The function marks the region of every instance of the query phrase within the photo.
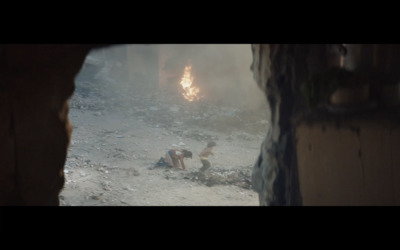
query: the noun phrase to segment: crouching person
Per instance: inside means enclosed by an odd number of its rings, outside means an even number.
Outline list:
[[[169,165],[168,166],[176,168],[180,168],[180,167],[184,170],[186,170],[185,164],[183,159],[186,158],[192,158],[192,152],[184,149],[171,149],[169,150],[168,150],[164,158],[165,162]]]

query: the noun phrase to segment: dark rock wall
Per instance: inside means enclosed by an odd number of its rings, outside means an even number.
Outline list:
[[[75,75],[79,72],[86,55],[93,46],[63,45],[0,45],[0,52],[0,138],[2,142],[0,148],[0,205],[59,205],[58,195],[64,184],[64,176],[63,169],[71,132],[71,127],[68,120],[68,105],[67,100],[73,93]]]
[[[400,58],[400,46],[391,44],[271,44],[252,44],[253,62],[251,66],[257,84],[265,94],[271,114],[269,129],[261,147],[260,155],[253,168],[252,180],[255,191],[259,193],[260,205],[368,205],[397,204],[396,195],[399,189],[397,159],[393,153],[398,147],[396,140],[386,140],[384,145],[380,142],[389,134],[397,135],[396,128],[400,118],[398,110],[399,94],[396,88],[400,78],[398,67]],[[329,89],[332,77],[330,71],[344,68],[352,78],[338,82],[340,87],[350,84],[357,86],[368,86],[370,89],[367,102],[352,106],[329,106],[326,97],[332,94]],[[308,104],[309,96],[303,95],[302,88],[305,83],[309,84],[316,75],[322,78],[316,106],[311,108]],[[364,133],[364,137],[353,145],[345,127],[337,126],[343,122],[357,125],[360,131],[369,131],[371,137]],[[385,87],[395,90],[396,93],[386,93],[387,97],[383,96]],[[372,138],[380,138],[376,147]],[[394,104],[390,109],[383,104]],[[378,147],[386,150],[370,150]],[[332,128],[327,136],[327,127]],[[302,173],[299,177],[299,167]],[[381,191],[386,195],[379,195]],[[368,157],[364,154],[369,151]]]
[[[295,114],[302,112],[305,106],[304,101],[299,94],[301,83],[307,80],[309,76],[326,69],[325,58],[327,45],[316,45],[273,44],[269,45],[263,44],[252,44],[253,60],[251,67],[254,74],[254,78],[261,90],[265,93],[270,111],[270,125],[266,136],[261,147],[260,156],[254,166],[252,179],[254,188],[259,194],[260,201],[260,205],[301,205],[301,198],[298,185],[296,148],[295,147],[294,128],[292,124],[292,120]]]

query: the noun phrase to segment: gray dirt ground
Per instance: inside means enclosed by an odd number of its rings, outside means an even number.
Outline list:
[[[66,184],[60,195],[62,206],[259,206],[258,194],[251,189],[250,177],[253,165],[258,156],[261,143],[265,134],[267,123],[265,113],[251,112],[208,104],[196,104],[172,101],[161,93],[155,93],[147,95],[135,95],[127,91],[113,90],[110,85],[105,84],[101,85],[87,82],[78,82],[74,96],[70,100],[70,119],[73,126],[73,133],[65,168]],[[193,152],[193,159],[185,159],[187,171],[177,170],[161,167],[153,168],[154,164],[169,148],[185,148]],[[214,166],[207,174],[198,173],[201,163],[197,156],[210,139],[218,143],[210,159]]]

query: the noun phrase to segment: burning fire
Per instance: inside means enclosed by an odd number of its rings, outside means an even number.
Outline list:
[[[180,83],[184,91],[184,93],[182,93],[185,99],[191,102],[192,101],[196,99],[197,100],[199,99],[198,95],[199,91],[199,88],[195,87],[192,87],[193,79],[193,78],[191,75],[191,65],[185,67],[183,76]]]

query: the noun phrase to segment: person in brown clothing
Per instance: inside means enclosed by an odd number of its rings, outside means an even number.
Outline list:
[[[214,155],[212,151],[216,144],[214,141],[212,141],[208,143],[206,148],[203,149],[199,155],[201,161],[203,165],[200,169],[201,172],[203,172],[210,168],[211,166],[211,164],[209,160],[208,161],[208,156],[210,155]]]

